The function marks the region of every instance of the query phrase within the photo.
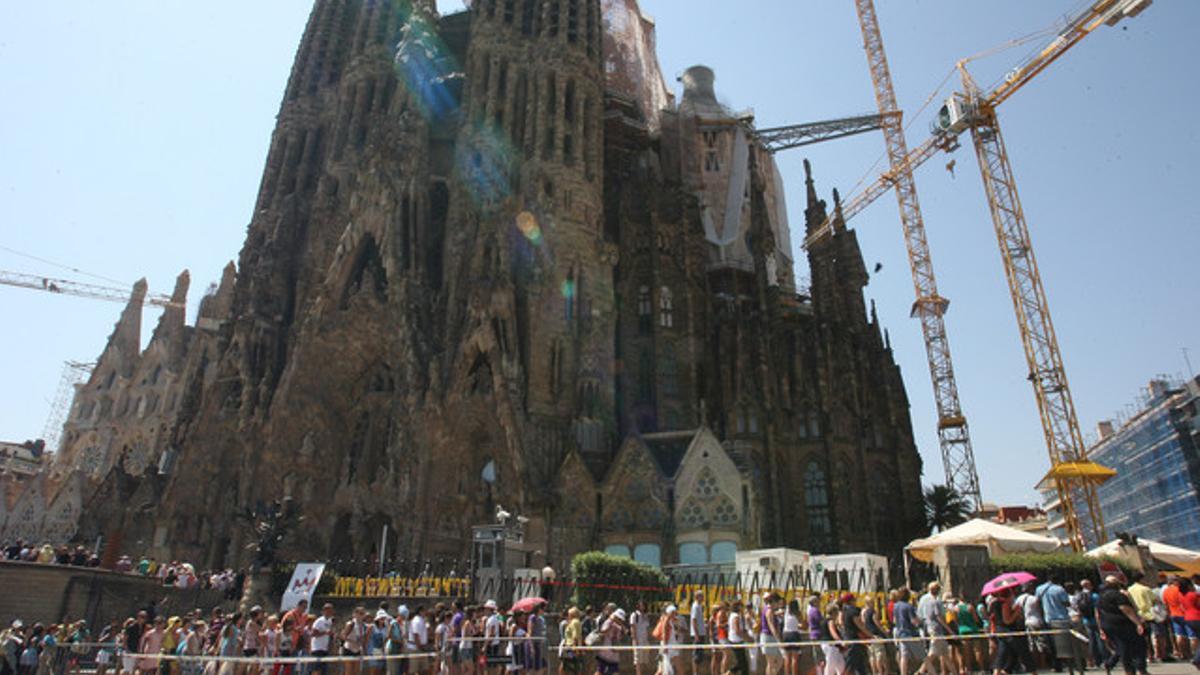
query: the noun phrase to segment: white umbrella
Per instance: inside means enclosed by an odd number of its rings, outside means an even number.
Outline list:
[[[1190,550],[1143,538],[1139,538],[1139,543],[1147,546],[1152,557],[1188,574],[1200,574],[1200,552]],[[1112,540],[1086,553],[1089,557],[1113,556],[1120,555],[1120,540]]]
[[[1061,543],[1056,539],[1026,532],[987,520],[976,518],[932,536],[910,542],[906,549],[913,557],[924,562],[932,562],[934,550],[947,545],[964,544],[987,545],[992,556],[1012,553],[1035,552],[1051,552],[1061,547]]]

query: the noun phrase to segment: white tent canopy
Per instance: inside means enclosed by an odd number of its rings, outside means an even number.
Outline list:
[[[944,546],[966,544],[987,545],[992,556],[1014,553],[1039,552],[1048,552],[1056,550],[1061,547],[1061,543],[1055,539],[1026,532],[984,519],[974,519],[929,537],[913,541],[905,548],[913,557],[924,562],[932,562],[934,550]]]
[[[1172,567],[1190,574],[1200,573],[1200,552],[1190,550],[1143,538],[1139,538],[1139,543],[1147,546],[1152,557]],[[1093,557],[1107,556],[1120,556],[1120,540],[1112,540],[1094,549],[1088,551],[1086,555]]]

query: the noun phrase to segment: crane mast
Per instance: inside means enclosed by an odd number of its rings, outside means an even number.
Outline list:
[[[983,100],[965,68],[961,68],[970,120],[970,129],[1012,299],[1029,372],[1028,378],[1033,386],[1052,469],[1066,462],[1084,462],[1087,455],[1031,239],[1012,169],[993,106]],[[1076,551],[1086,548],[1079,506],[1086,508],[1093,535],[1097,544],[1107,541],[1095,483],[1087,480],[1076,481],[1058,475],[1051,480],[1058,495],[1067,537]]]
[[[970,502],[977,512],[983,505],[967,421],[960,404],[944,317],[949,301],[939,294],[912,171],[918,163],[910,159],[875,10],[873,0],[856,0],[856,6],[887,148],[890,169],[883,182],[895,188],[916,297],[911,312],[921,323],[938,416],[938,433],[946,483]],[[927,143],[920,148],[931,156],[938,148]]]

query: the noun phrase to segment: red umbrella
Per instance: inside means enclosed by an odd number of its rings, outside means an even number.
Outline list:
[[[997,593],[1004,590],[1020,586],[1030,581],[1036,580],[1035,576],[1027,572],[1020,571],[1003,574],[993,579],[984,585],[980,595],[986,596]]]
[[[529,613],[538,607],[546,604],[546,600],[540,597],[526,597],[516,602],[511,608],[511,612],[516,612]]]

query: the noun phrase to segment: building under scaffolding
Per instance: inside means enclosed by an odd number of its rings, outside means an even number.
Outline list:
[[[1139,410],[1122,424],[1106,421],[1098,425],[1099,440],[1089,450],[1089,460],[1116,470],[1116,476],[1098,488],[1098,495],[1110,535],[1124,532],[1194,550],[1200,550],[1200,530],[1195,525],[1200,519],[1200,377],[1183,384],[1172,383],[1163,378],[1151,381]]]

